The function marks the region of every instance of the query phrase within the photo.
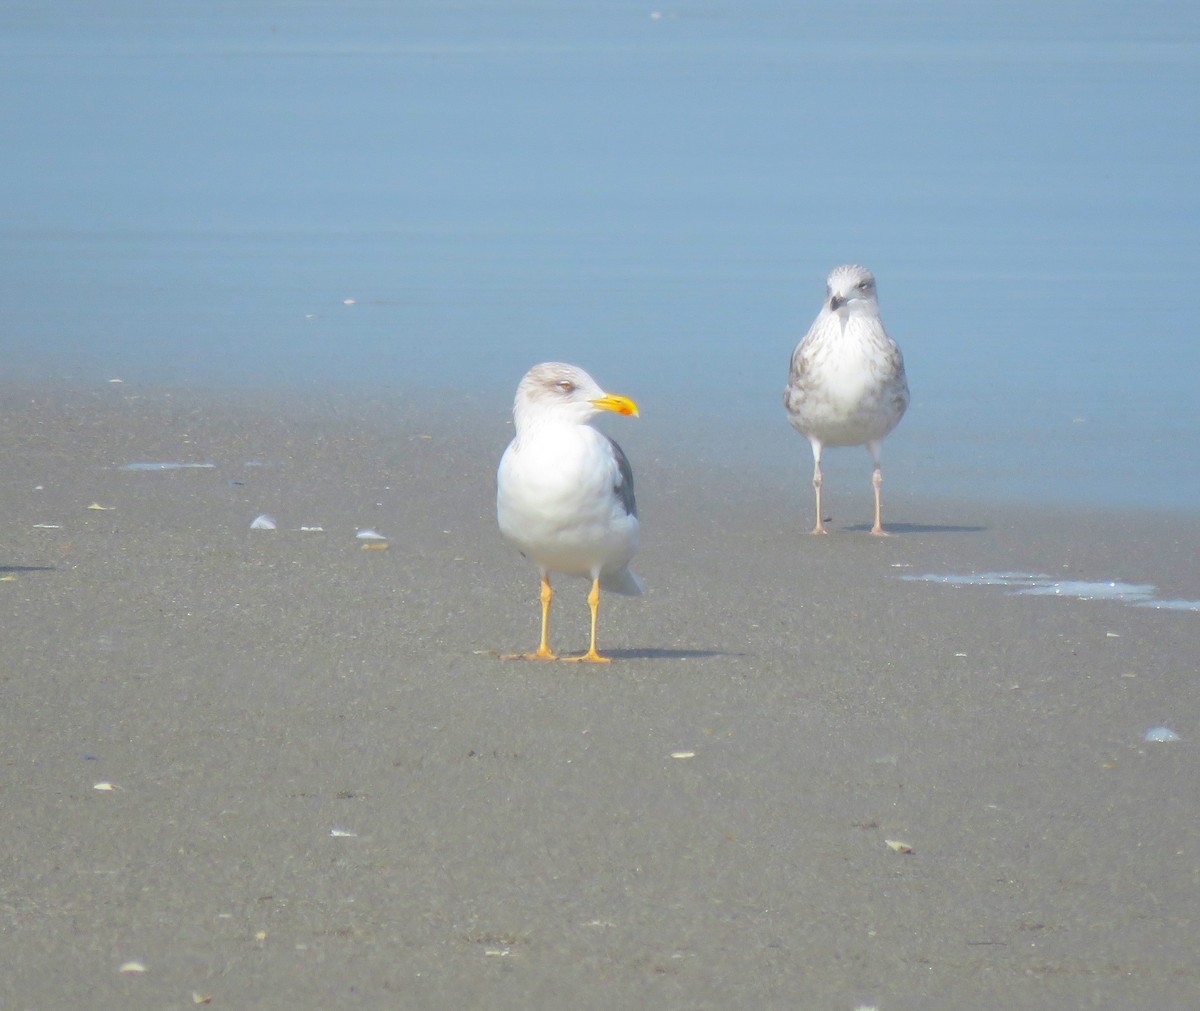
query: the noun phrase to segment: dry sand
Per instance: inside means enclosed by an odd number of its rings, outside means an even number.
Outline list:
[[[92,391],[0,390],[2,552],[0,672],[4,840],[0,886],[3,1009],[226,1007],[843,1009],[1188,1008],[1200,1006],[1200,906],[1198,614],[902,580],[901,575],[1015,570],[1157,585],[1159,597],[1200,599],[1197,516],[1080,514],[889,499],[893,538],[867,537],[867,480],[826,539],[809,537],[811,499],[801,471],[715,470],[656,436],[620,430],[637,472],[647,597],[605,603],[600,644],[618,659],[609,668],[499,661],[495,651],[532,647],[537,636],[536,576],[494,530],[493,468],[509,435],[503,402],[472,405],[465,416],[398,396],[322,402],[111,387]],[[555,644],[578,650],[586,644],[585,585],[563,581],[556,604]],[[122,463],[215,463],[214,469],[122,472]],[[1143,744],[1144,731],[1164,722],[1183,737],[1178,744]],[[365,550],[354,532],[369,526],[390,536],[388,550]],[[279,520],[274,533],[248,529],[260,511]]]

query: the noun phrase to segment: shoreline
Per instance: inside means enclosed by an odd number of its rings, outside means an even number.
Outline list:
[[[91,383],[63,380],[0,382],[0,410],[21,414],[26,401],[52,411],[81,408],[124,409],[136,416],[139,404],[163,418],[176,419],[190,411],[219,411],[221,417],[245,416],[264,422],[277,434],[318,421],[336,427],[358,425],[365,437],[404,424],[432,426],[485,441],[495,438],[497,461],[511,434],[511,388],[399,387],[382,383],[284,384],[261,389],[243,383],[228,386],[139,384],[116,379]],[[781,411],[763,411],[759,402],[750,415],[729,418],[716,407],[672,394],[650,403],[642,417],[632,422],[601,419],[601,427],[617,438],[693,467],[700,481],[708,471],[779,488],[811,508],[811,454],[807,441],[792,430]],[[1135,517],[1144,515],[1157,520],[1200,521],[1200,509],[1153,500],[1145,506],[1085,499],[1081,503],[1007,491],[998,496],[958,478],[944,482],[954,491],[940,491],[945,472],[932,465],[940,447],[907,439],[903,420],[884,445],[885,507],[891,499],[919,508],[1012,511],[1039,510],[1061,518],[1081,511],[1089,516]],[[835,479],[832,491],[851,508],[870,498],[870,461],[862,447],[832,447],[822,465]],[[923,419],[920,438],[929,444],[928,419]]]

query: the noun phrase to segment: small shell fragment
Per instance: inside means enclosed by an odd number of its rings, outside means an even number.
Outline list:
[[[86,507],[86,509],[96,511],[111,511],[115,509],[115,507],[111,507],[99,504],[98,502],[93,502]]]
[[[388,539],[386,537],[375,530],[370,528],[360,529],[356,534],[356,538],[363,540],[383,541]]]
[[[1181,739],[1177,733],[1165,726],[1159,726],[1151,729],[1146,732],[1143,739],[1147,742],[1156,743],[1171,743],[1180,741]]]
[[[366,543],[361,546],[363,550],[388,550],[390,546],[387,542],[382,543]]]
[[[13,582],[17,581],[18,577],[9,573],[8,575],[0,576],[0,581],[13,581]]]
[[[273,530],[277,529],[276,521],[269,515],[264,513],[255,518],[250,525],[250,530]]]
[[[192,994],[193,1003],[197,1005],[206,1005],[211,1003],[213,999],[212,995],[199,993],[194,991]]]
[[[677,759],[689,759],[695,757],[695,751],[675,751],[670,754],[670,757]]]
[[[109,792],[117,790],[118,788],[113,782],[103,781],[94,784],[93,789],[98,791]]]
[[[131,974],[139,974],[144,973],[148,970],[145,965],[136,961],[131,961],[123,963],[117,970],[122,973]]]
[[[911,845],[903,841],[891,839],[885,839],[886,845],[894,851],[903,854],[912,854],[914,851]]]
[[[357,833],[341,827],[335,826],[330,829],[330,836],[337,838],[357,838]]]

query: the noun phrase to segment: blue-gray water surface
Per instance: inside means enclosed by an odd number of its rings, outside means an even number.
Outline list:
[[[1194,510],[1200,498],[1200,340],[1200,6],[1183,2],[843,3],[505,0],[221,4],[10,0],[0,10],[0,342],[5,376],[22,380],[315,388],[369,386],[433,389],[504,403],[527,365],[550,358],[573,361],[642,404],[645,424],[665,414],[708,435],[727,426],[730,449],[810,473],[808,447],[788,428],[779,402],[791,349],[818,310],[828,269],[855,260],[876,271],[885,321],[905,350],[914,402],[885,452],[889,488],[962,497]],[[866,454],[849,452],[866,495]]]

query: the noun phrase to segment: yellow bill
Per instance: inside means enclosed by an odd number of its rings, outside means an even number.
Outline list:
[[[590,401],[594,406],[600,409],[613,411],[624,416],[640,416],[638,407],[634,401],[626,397],[613,394],[607,394],[603,397]]]

